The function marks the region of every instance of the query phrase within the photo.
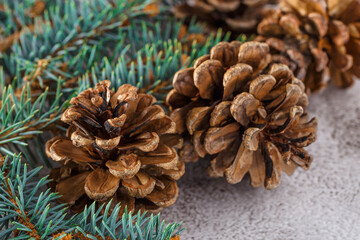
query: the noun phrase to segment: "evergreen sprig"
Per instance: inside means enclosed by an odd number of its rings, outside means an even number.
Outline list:
[[[69,239],[106,239],[161,240],[169,239],[174,236],[181,233],[180,224],[176,223],[167,225],[161,221],[159,215],[146,217],[146,213],[138,213],[134,215],[130,212],[125,212],[120,220],[118,214],[120,210],[120,205],[116,205],[110,214],[110,208],[111,202],[98,208],[95,207],[95,203],[88,207],[80,214],[71,216],[67,216],[67,209],[65,205],[61,204],[53,205],[54,201],[59,198],[59,195],[52,193],[49,189],[45,190],[47,185],[50,181],[47,176],[37,179],[41,166],[28,171],[27,165],[22,163],[20,156],[16,155],[12,157],[7,156],[0,168],[0,239],[47,239],[61,239],[67,237],[72,237]]]
[[[51,202],[59,197],[56,193],[51,193],[49,189],[45,191],[40,190],[50,181],[46,177],[42,178],[37,181],[35,177],[41,169],[40,167],[33,169],[29,171],[26,164],[22,164],[19,156],[15,155],[13,158],[6,157],[0,172],[0,239],[7,239],[12,235],[17,239],[47,239],[46,237],[66,227],[63,221],[66,215],[64,205],[50,206]]]
[[[31,31],[25,30],[19,33],[18,40],[13,44],[9,53],[2,54],[0,63],[2,62],[6,72],[11,78],[15,78],[16,86],[21,88],[23,82],[31,76],[31,82],[36,81],[43,89],[47,86],[42,79],[57,81],[58,77],[68,78],[72,77],[66,73],[68,59],[77,60],[78,53],[84,53],[88,46],[93,46],[102,41],[95,38],[121,25],[130,18],[146,14],[142,10],[150,1],[139,0],[133,1],[127,1],[117,0],[116,2],[99,0],[93,1],[83,1],[77,2],[74,0],[55,0],[51,5],[47,4],[48,8],[44,12],[43,16],[35,19]],[[14,12],[9,10],[11,6],[5,8],[10,15]],[[0,41],[0,47],[7,44]],[[39,61],[46,64],[38,65]],[[62,65],[66,69],[61,69]]]
[[[10,1],[4,0],[0,0],[0,52],[6,51],[12,44],[13,42],[17,41],[21,34],[22,30],[32,31],[34,27],[35,20],[37,17],[42,15],[46,7],[46,6],[50,6],[51,1],[47,0],[14,0]]]
[[[56,92],[50,93],[47,88],[36,99],[32,98],[30,84],[25,85],[20,89],[15,89],[12,84],[6,85],[2,68],[0,66],[0,86],[5,86],[1,89],[0,110],[0,152],[13,156],[17,151],[17,146],[28,146],[27,140],[35,137],[40,134],[52,124],[60,118],[60,114],[67,104],[66,101],[62,103],[60,101],[62,95],[61,90],[60,81],[58,81]],[[29,160],[32,165],[34,164],[31,158]],[[52,99],[52,103],[49,102],[50,98]]]
[[[120,32],[124,41],[116,45],[114,53],[117,57],[104,57],[100,63],[93,66],[89,72],[81,76],[77,82],[79,83],[79,91],[94,85],[101,80],[107,79],[111,81],[112,85],[115,89],[125,83],[129,83],[138,87],[143,91],[154,95],[159,100],[163,100],[171,84],[171,78],[178,70],[191,65],[199,57],[220,41],[228,39],[228,35],[222,36],[221,29],[216,35],[212,34],[205,38],[203,43],[199,43],[195,41],[189,42],[189,34],[196,34],[196,30],[192,33],[187,32],[183,39],[177,40],[183,25],[182,21],[178,21],[174,19],[166,23],[159,21],[151,22],[141,21],[133,23],[132,27],[126,29],[124,33]]]

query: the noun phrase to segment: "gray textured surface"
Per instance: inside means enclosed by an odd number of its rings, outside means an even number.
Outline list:
[[[319,94],[311,96],[309,109],[310,113],[317,116],[319,121],[318,134],[318,140],[308,149],[314,158],[311,168],[306,171],[298,169],[291,178],[282,173],[282,183],[276,190],[252,189],[249,185],[249,179],[245,179],[242,183],[235,185],[228,185],[224,179],[209,179],[203,171],[208,163],[188,164],[185,176],[179,181],[180,195],[175,205],[163,211],[162,215],[167,222],[174,221],[183,221],[183,225],[186,229],[181,239],[339,239],[360,239],[360,80],[353,88],[346,90],[341,90],[330,87]]]

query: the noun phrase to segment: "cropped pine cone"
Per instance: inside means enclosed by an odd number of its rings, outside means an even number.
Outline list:
[[[257,24],[261,20],[265,13],[274,7],[278,0],[202,0],[183,0],[180,4],[176,4],[174,11],[175,15],[181,18],[187,18],[195,16],[199,19],[209,24],[209,26],[216,28],[221,28],[239,33],[255,33]]]
[[[260,35],[257,40],[266,42],[270,47],[276,61],[288,64],[298,78],[304,81],[306,88],[312,91],[317,91],[326,86],[329,78],[334,85],[344,88],[352,85],[355,77],[360,77],[360,0],[329,1],[321,0],[280,0],[280,9],[276,12],[265,16],[258,26],[258,34]]]
[[[60,200],[73,205],[73,211],[80,210],[92,199],[102,203],[112,200],[112,206],[120,202],[123,210],[126,204],[129,211],[140,209],[155,211],[173,204],[176,200],[178,195],[178,189],[176,181],[184,174],[184,163],[179,158],[175,148],[181,145],[181,138],[175,132],[175,123],[168,117],[159,105],[154,105],[156,99],[148,94],[137,93],[138,89],[130,85],[122,85],[115,93],[110,89],[110,81],[103,81],[94,88],[87,89],[71,100],[71,105],[62,115],[61,120],[70,125],[66,137],[58,136],[48,141],[46,145],[46,154],[54,160],[62,163],[62,167],[54,170],[50,176],[54,179],[53,187],[62,196]]]
[[[313,118],[309,122],[306,110],[308,100],[303,83],[295,77],[286,65],[271,63],[268,44],[256,42],[242,43],[235,41],[230,43],[226,42],[221,42],[212,48],[210,54],[199,58],[193,67],[182,70],[176,73],[173,80],[174,89],[167,95],[167,103],[171,108],[171,118],[176,122],[177,130],[182,135],[191,139],[191,144],[186,144],[181,151],[184,161],[191,161],[198,157],[212,159],[207,172],[212,177],[225,177],[228,182],[233,184],[241,181],[246,173],[250,174],[252,187],[264,186],[268,189],[273,189],[280,184],[281,170],[291,175],[297,166],[307,169],[310,165],[312,159],[303,147],[307,146],[316,140],[317,119]]]

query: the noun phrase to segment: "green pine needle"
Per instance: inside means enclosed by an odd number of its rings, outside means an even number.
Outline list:
[[[165,226],[162,221],[160,225],[160,215],[153,216],[149,216],[145,213],[141,214],[140,212],[134,215],[126,210],[121,218],[117,217],[121,206],[117,204],[109,215],[109,211],[111,202],[96,209],[95,202],[89,206],[80,214],[68,216],[66,206],[62,204],[53,207],[54,201],[59,198],[59,195],[53,193],[49,190],[44,190],[50,181],[47,176],[41,178],[37,178],[38,174],[41,169],[40,167],[30,170],[27,169],[27,165],[21,162],[21,157],[18,155],[11,157],[6,156],[5,161],[0,169],[0,239],[9,239],[12,237],[17,237],[11,239],[28,239],[32,237],[35,239],[59,239],[67,234],[71,234],[76,239],[82,239],[85,237],[96,239],[126,239],[130,238],[136,240],[170,239],[171,237],[181,234],[180,223],[174,223]]]

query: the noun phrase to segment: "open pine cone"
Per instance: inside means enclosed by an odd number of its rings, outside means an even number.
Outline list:
[[[191,139],[191,144],[186,144],[181,151],[184,161],[191,161],[199,157],[212,159],[207,172],[212,177],[225,177],[228,182],[233,184],[241,181],[246,173],[250,173],[251,185],[255,187],[264,186],[268,189],[273,189],[280,184],[281,171],[291,174],[298,165],[307,170],[312,159],[303,148],[316,140],[317,120],[314,118],[309,121],[306,109],[309,100],[304,92],[304,85],[299,79],[295,78],[287,66],[282,64],[272,64],[268,45],[264,43],[254,42],[241,43],[236,41],[231,43],[221,42],[212,48],[210,54],[199,58],[193,67],[182,70],[176,73],[173,80],[174,89],[167,95],[167,103],[171,108],[171,117],[176,123],[177,131]]]
[[[319,0],[280,0],[280,9],[276,12],[271,14],[267,14],[258,26],[258,34],[260,35],[257,40],[266,42],[269,45],[274,56],[274,60],[280,62],[289,64],[297,77],[304,81],[306,88],[312,91],[316,91],[326,86],[329,78],[334,85],[345,88],[353,84],[355,76],[360,78],[360,0],[335,0],[331,1]]]
[[[195,16],[209,24],[212,27],[221,28],[239,33],[252,33],[256,32],[256,27],[258,23],[269,9],[274,7],[277,0],[205,0],[184,0],[181,4],[177,4],[174,9],[175,15],[181,18]]]
[[[110,81],[103,81],[94,88],[87,89],[71,100],[71,106],[63,113],[61,120],[70,125],[66,137],[58,136],[48,141],[46,145],[46,154],[54,160],[62,163],[62,167],[54,170],[51,175],[54,180],[54,188],[61,196],[60,201],[72,204],[74,210],[80,209],[92,199],[102,203],[112,200],[112,206],[120,202],[124,210],[126,204],[129,211],[141,209],[154,211],[173,204],[176,200],[178,195],[178,189],[176,181],[184,174],[184,163],[179,158],[175,148],[181,145],[181,138],[175,132],[175,123],[165,115],[164,110],[158,105],[153,104],[157,101],[151,95],[138,93],[136,87],[127,84],[121,86],[116,92],[110,91]]]

